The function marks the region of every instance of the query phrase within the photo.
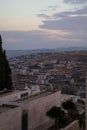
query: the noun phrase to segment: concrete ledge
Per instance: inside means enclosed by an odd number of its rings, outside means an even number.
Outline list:
[[[60,130],[80,130],[79,123],[79,122],[80,121],[76,120],[74,121],[69,125],[66,127]]]

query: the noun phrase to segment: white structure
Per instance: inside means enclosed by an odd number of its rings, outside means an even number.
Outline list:
[[[31,91],[35,91],[40,92],[40,88],[39,85],[34,84],[36,85],[32,84],[34,85],[30,85],[31,89]]]
[[[30,96],[33,95],[40,93],[40,91],[39,86],[32,87],[32,89],[30,89],[26,86],[25,85],[25,89],[21,91],[18,90],[10,93],[6,94],[0,96],[0,104],[4,104],[5,103],[6,104],[17,100],[21,100]]]
[[[27,83],[25,83],[25,90],[29,90]]]
[[[22,130],[21,119],[22,111],[20,107],[13,106],[9,105],[0,105],[0,130]]]
[[[56,106],[60,106],[61,102],[60,103],[61,99],[60,101],[61,95],[60,97],[61,93],[59,90],[58,92],[52,93],[46,93],[40,94],[34,97],[31,97],[23,101],[18,102],[20,103],[16,102],[16,106],[18,104],[27,114],[27,119],[26,119],[28,123],[27,125],[28,130],[44,130],[48,128],[54,124],[54,120],[50,119],[47,115],[46,117],[46,112],[52,107],[56,105]]]
[[[4,110],[1,106],[0,121],[0,130],[21,130],[21,125],[23,128],[23,122],[25,127],[26,127],[25,130],[45,130],[54,124],[54,120],[53,120],[47,116],[46,117],[46,113],[51,107],[56,106],[61,106],[61,102],[71,98],[74,100],[75,97],[71,95],[72,96],[62,95],[60,91],[54,92],[55,93],[50,92],[40,93],[39,88],[39,86],[36,86],[36,88],[27,90],[21,91],[16,91],[12,93],[1,97],[0,99],[0,103],[5,103],[6,105],[6,100],[8,101],[7,103],[10,107],[11,106],[13,105],[12,109],[10,108],[5,108],[4,106]],[[20,107],[15,107],[18,106]],[[21,111],[22,108],[22,113]],[[25,120],[25,124],[24,122]]]

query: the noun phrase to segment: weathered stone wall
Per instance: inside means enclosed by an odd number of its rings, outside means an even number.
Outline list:
[[[53,125],[54,121],[48,117],[46,116],[46,112],[52,107],[55,105],[58,106],[60,106],[61,102],[60,104],[60,98],[61,98],[60,96],[61,94],[59,90],[58,92],[56,92],[47,96],[42,97],[34,100],[29,104],[29,109],[28,113],[29,111],[28,115],[29,113],[28,124],[28,130],[40,130],[44,129],[42,130],[46,129],[47,126],[47,128],[52,125]]]
[[[74,121],[69,125],[63,129],[60,130],[80,130],[79,123],[79,122],[80,121],[76,120]]]
[[[8,110],[5,112],[0,113],[0,130],[21,130],[21,108],[17,107],[15,108],[11,108],[13,109]]]

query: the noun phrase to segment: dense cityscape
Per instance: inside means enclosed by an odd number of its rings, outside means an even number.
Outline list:
[[[86,86],[86,81],[87,59],[87,51],[75,51],[48,53],[36,53],[34,54],[17,56],[12,58],[7,59],[6,54],[2,47],[2,38],[0,34],[0,86],[0,130],[10,130],[8,129],[15,130],[13,129],[20,130],[58,130],[62,128],[68,130],[72,130],[73,128],[77,128],[77,130],[85,130],[85,112],[86,90],[85,92]]]
[[[67,126],[71,130],[74,128],[85,130],[85,110],[86,90],[85,92],[86,86],[86,81],[87,59],[87,51],[75,51],[48,53],[36,53],[34,54],[17,56],[12,58],[7,59],[5,52],[2,47],[2,39],[0,35],[0,58],[1,62],[0,67],[0,102],[0,130],[10,130],[8,129],[15,130],[13,129],[20,130],[58,130],[62,128],[68,130]],[[54,122],[53,118],[54,120],[55,118],[55,124]],[[14,119],[11,118],[14,116]],[[5,122],[5,125],[2,123]]]
[[[40,90],[52,91],[61,90],[62,93],[74,95],[85,97],[85,82],[87,66],[87,51],[73,51],[71,52],[50,53],[44,53],[25,55],[9,59],[10,66],[12,70],[12,73],[13,85],[15,89],[23,89],[26,85],[29,87],[33,86],[37,86],[41,89]]]

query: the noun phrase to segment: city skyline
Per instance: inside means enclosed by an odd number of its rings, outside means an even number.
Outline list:
[[[87,1],[85,0],[60,0],[62,1],[56,0],[53,1],[47,0],[48,1],[38,0],[38,2],[35,0],[26,0],[26,2],[23,0],[14,0],[16,1],[10,0],[4,0],[2,1],[0,0],[0,27],[0,33],[2,36],[3,43],[3,47],[7,50],[14,50],[33,49],[48,48],[50,49],[62,47],[78,47],[82,46],[87,47],[87,42],[86,44],[87,38]]]

